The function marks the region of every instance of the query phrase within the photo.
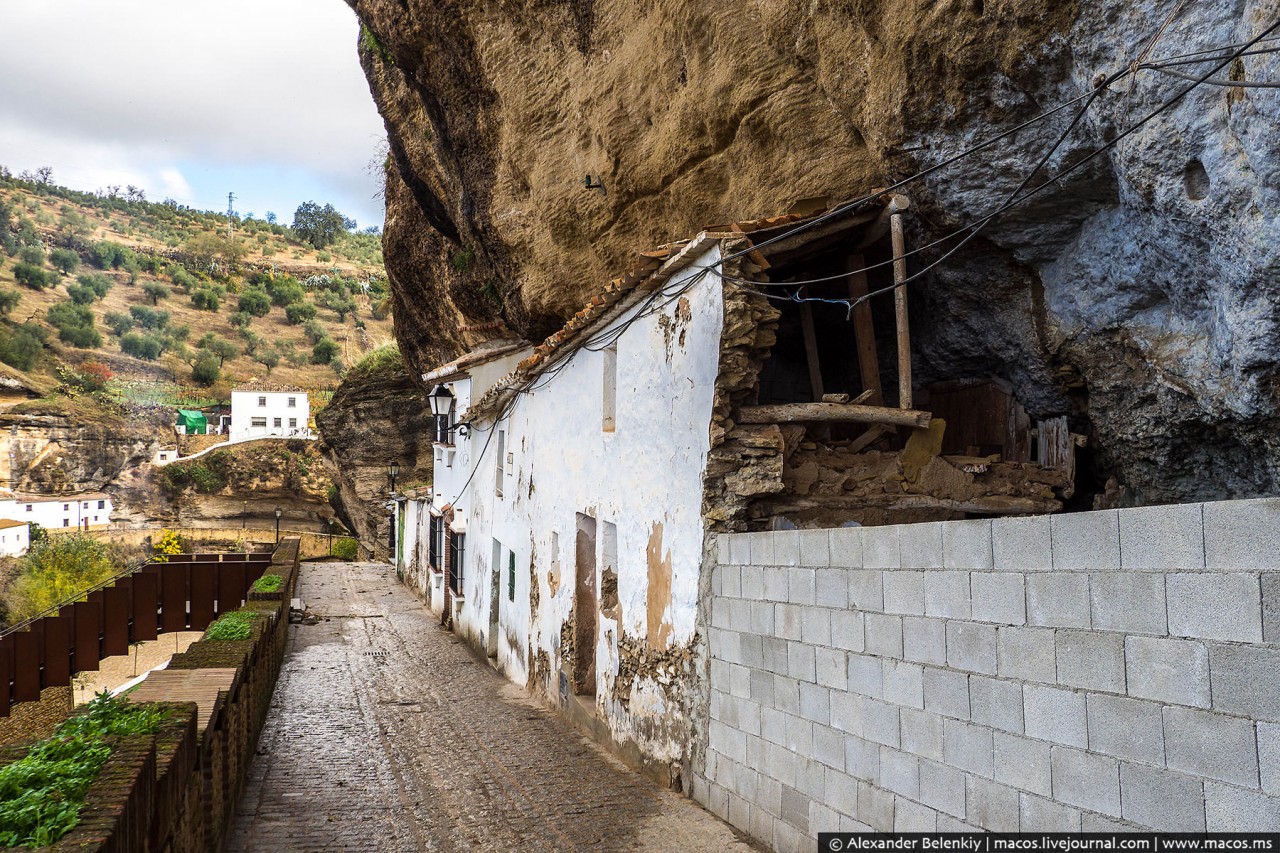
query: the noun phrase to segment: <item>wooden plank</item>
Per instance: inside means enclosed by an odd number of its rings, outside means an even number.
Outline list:
[[[131,602],[131,591],[116,585],[104,589],[103,656],[108,657],[129,654],[129,629]]]
[[[929,412],[847,404],[817,403],[798,403],[773,405],[740,407],[736,419],[739,424],[771,424],[801,422],[850,422],[873,423],[927,429],[932,418]]]
[[[14,642],[15,685],[14,698],[15,702],[39,701],[41,692],[41,636],[29,630],[15,633],[11,635]]]
[[[811,387],[812,401],[819,402],[823,401],[824,390],[811,303],[803,302],[800,305],[800,313],[802,332],[806,355],[806,360]]]
[[[892,430],[890,428],[882,425],[874,425],[857,438],[852,441],[846,449],[848,453],[858,453],[875,443]]]
[[[209,563],[198,563],[191,566],[190,587],[190,629],[204,631],[215,618],[216,584],[218,565]]]
[[[133,634],[132,639],[136,642],[153,640],[157,639],[159,624],[159,574],[150,572],[139,572],[133,576],[132,592],[133,596]]]
[[[913,407],[912,373],[910,337],[906,280],[907,272],[903,218],[906,207],[905,197],[895,197],[895,204],[901,198],[903,206],[891,216],[891,234],[893,254],[893,270],[895,285],[895,311],[897,339],[899,390],[899,407],[905,410]]]
[[[203,668],[194,670],[179,670],[169,669],[152,672],[128,697],[131,701],[138,702],[166,701],[171,702],[194,702],[198,705],[197,722],[197,731],[203,732],[208,725],[217,706],[219,693],[228,692],[234,681],[236,670],[232,668]]]
[[[246,574],[246,566],[242,563],[223,563],[218,566],[217,589],[217,611],[218,615],[238,609],[241,605],[246,596],[248,585],[245,580]]]
[[[99,669],[101,650],[101,631],[102,607],[97,602],[75,602],[74,649],[74,667],[76,672],[95,671]]]
[[[872,405],[881,405],[883,401],[878,354],[870,302],[862,302],[852,309],[861,387],[867,392],[871,392],[868,402]],[[848,270],[855,271],[849,277],[849,297],[855,300],[866,295],[868,288],[864,256],[857,253],[849,255],[846,262]]]
[[[65,686],[70,683],[71,673],[72,620],[62,616],[52,616],[43,618],[44,632],[44,686]]]

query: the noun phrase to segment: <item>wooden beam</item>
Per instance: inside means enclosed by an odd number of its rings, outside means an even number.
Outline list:
[[[805,351],[813,401],[818,402],[822,400],[824,392],[811,303],[804,302],[800,303],[800,314]],[[800,292],[803,296],[803,287]]]
[[[862,302],[853,309],[853,317],[860,381],[864,392],[872,392],[868,400],[873,405],[883,404],[883,397],[874,327],[870,302]],[[845,267],[852,272],[848,284],[850,298],[856,300],[868,293],[864,256],[859,253],[848,255]]]
[[[903,283],[907,277],[904,229],[902,220],[909,203],[905,197],[894,197],[895,208],[891,217],[891,228],[893,259],[893,270],[895,285],[895,303],[899,388],[899,408],[911,410],[913,399],[911,355],[907,289]]]
[[[849,422],[872,423],[928,429],[931,419],[931,413],[923,411],[896,409],[885,407],[827,403],[796,403],[740,407],[735,422],[743,424],[773,424],[799,422]]]
[[[892,431],[889,427],[877,424],[871,427],[860,436],[851,442],[846,449],[847,452],[853,454],[859,453],[874,444]]]

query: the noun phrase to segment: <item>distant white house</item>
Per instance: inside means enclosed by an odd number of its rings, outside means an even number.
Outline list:
[[[305,390],[288,386],[257,383],[233,390],[229,440],[235,442],[264,437],[312,438],[309,426],[309,399]]]
[[[98,492],[59,496],[35,495],[3,491],[0,494],[0,519],[26,523],[33,522],[50,529],[78,528],[91,530],[109,525],[113,508],[111,496]]]
[[[28,549],[30,544],[30,527],[28,523],[10,520],[0,520],[0,556],[7,557],[24,555]]]

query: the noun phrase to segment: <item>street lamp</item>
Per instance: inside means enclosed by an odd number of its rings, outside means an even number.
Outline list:
[[[333,532],[334,518],[330,516],[327,520],[329,536],[329,556],[333,557]]]
[[[392,461],[389,466],[390,490],[393,495],[395,494],[396,481],[400,471],[400,467],[398,462]]]
[[[280,520],[283,512],[281,507],[277,505],[274,511],[276,522],[276,544],[279,545],[280,535]]]
[[[242,507],[242,529],[246,529],[247,507],[247,500],[244,500]]]
[[[428,395],[428,400],[435,423],[436,434],[435,438],[438,443],[448,443],[447,424],[446,420],[453,406],[454,398],[451,392],[442,384],[437,384]]]

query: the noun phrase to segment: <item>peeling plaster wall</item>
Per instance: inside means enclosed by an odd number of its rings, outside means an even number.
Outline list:
[[[682,709],[695,636],[704,530],[700,512],[724,311],[720,283],[709,276],[658,312],[634,322],[617,340],[616,430],[603,431],[605,354],[582,349],[552,378],[541,378],[500,423],[477,429],[459,443],[453,472],[438,478],[437,506],[455,499],[452,482],[475,474],[462,497],[454,501],[466,514],[467,534],[463,603],[454,630],[493,655],[509,679],[558,696],[560,670],[571,677],[572,660],[562,647],[562,628],[573,619],[577,515],[593,516],[597,527],[596,588],[600,595],[596,650],[596,713],[615,742],[654,762],[680,762],[688,741],[688,720]],[[665,289],[669,293],[720,256],[716,246],[674,277]],[[497,428],[505,431],[501,497],[497,496]],[[492,582],[498,581],[496,638],[491,636]],[[515,553],[515,593],[509,596],[509,554]],[[616,526],[616,545],[605,546],[607,525]],[[617,329],[638,311],[634,307],[613,323]],[[470,394],[457,382],[454,394]]]

